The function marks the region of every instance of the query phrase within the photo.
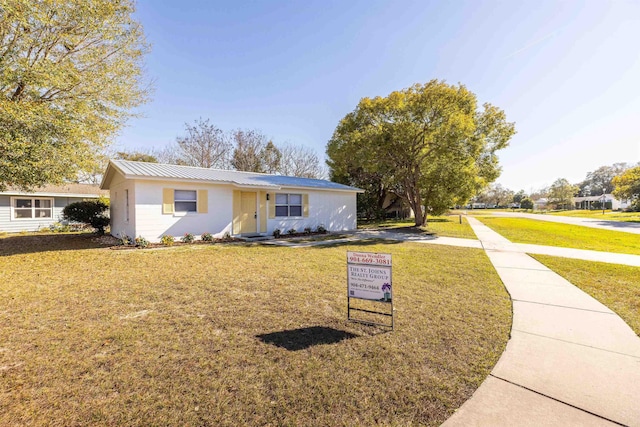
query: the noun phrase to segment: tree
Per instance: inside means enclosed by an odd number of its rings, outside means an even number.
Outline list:
[[[513,203],[517,204],[521,204],[522,200],[526,198],[527,198],[527,196],[524,190],[521,190],[519,191],[513,195]]]
[[[63,208],[63,218],[72,221],[88,224],[95,228],[99,234],[104,234],[104,229],[109,223],[109,217],[106,215],[109,208],[109,200],[107,199],[100,198],[95,200],[87,200],[71,203]]]
[[[158,163],[158,160],[154,154],[137,151],[129,151],[131,152],[124,151],[116,152],[115,158],[117,159],[133,161],[145,162],[152,163]]]
[[[613,178],[613,183],[615,187],[613,194],[616,198],[623,199],[627,199],[631,200],[632,206],[635,211],[640,211],[640,166],[638,166],[627,170],[620,175]]]
[[[36,1],[32,0],[0,0],[0,190],[12,186],[28,189],[46,184],[76,179],[78,172],[84,169],[90,169],[100,151],[132,115],[131,109],[148,100],[149,87],[143,83],[142,58],[149,49],[145,41],[141,25],[133,19],[134,5],[132,0],[111,1],[101,0]]]
[[[616,163],[610,166],[602,166],[594,171],[587,173],[586,179],[579,184],[580,189],[579,194],[583,196],[599,196],[603,194],[603,188],[605,193],[610,194],[614,188],[612,181],[614,177],[621,174],[630,167],[627,163]]]
[[[281,170],[282,158],[282,154],[281,150],[276,147],[272,141],[269,141],[262,151],[262,159],[264,167],[263,168],[265,173],[273,174],[277,173]]]
[[[532,200],[530,198],[526,197],[524,197],[520,202],[520,207],[523,209],[530,210],[534,208],[534,204]]]
[[[211,168],[228,169],[232,145],[223,131],[214,125],[210,123],[209,119],[205,120],[201,118],[192,124],[185,123],[185,127],[186,135],[176,138],[176,146],[171,147],[163,154],[170,158],[171,162],[182,165],[206,168]]]
[[[532,190],[531,195],[530,193],[529,198],[532,200],[538,200],[542,198],[548,198],[549,196],[549,189],[548,187],[544,187],[534,191]]]
[[[265,162],[265,150],[268,142],[266,136],[255,130],[237,130],[232,133],[232,138],[234,143],[234,147],[231,164],[235,170],[253,172],[264,173],[266,169]]]
[[[341,120],[327,146],[328,164],[332,171],[332,176],[339,177],[348,184],[359,185],[354,171],[365,171],[364,175],[384,176],[382,184],[404,199],[415,213],[415,225],[424,225],[427,213],[438,216],[451,206],[464,202],[498,177],[500,172],[496,152],[505,147],[515,131],[513,123],[507,123],[504,112],[488,103],[478,110],[476,96],[461,85],[451,86],[442,81],[433,80],[423,85],[417,84],[407,89],[392,93],[386,97],[363,98],[355,109]]]
[[[497,206],[495,207],[505,206],[513,200],[514,194],[511,190],[504,188],[501,184],[497,184],[493,183],[483,191],[476,197],[476,201],[478,202],[487,204],[489,206]]]
[[[281,156],[281,160],[279,168],[277,172],[283,175],[319,179],[325,175],[318,155],[311,149],[307,147],[299,145],[286,144],[281,146],[280,150]]]
[[[571,184],[565,178],[559,178],[549,187],[549,196],[548,203],[556,206],[556,209],[562,208],[566,209],[572,207],[572,199],[579,191],[579,187]]]

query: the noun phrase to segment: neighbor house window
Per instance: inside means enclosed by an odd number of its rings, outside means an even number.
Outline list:
[[[13,207],[13,219],[28,219],[51,218],[53,217],[53,199],[27,198],[14,198],[12,203]]]
[[[277,193],[275,199],[275,217],[298,217],[302,216],[302,194],[287,194]]]
[[[175,212],[197,212],[197,191],[183,190],[174,190],[174,200]]]

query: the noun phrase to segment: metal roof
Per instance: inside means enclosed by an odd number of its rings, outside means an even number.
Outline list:
[[[282,187],[299,187],[326,190],[334,190],[362,192],[360,189],[326,180],[246,172],[164,164],[121,160],[111,160],[107,170],[113,166],[127,178],[136,178],[171,179],[201,181],[216,183],[226,183],[239,186],[248,186],[278,189]],[[111,174],[106,173],[100,188],[108,188],[107,176]]]

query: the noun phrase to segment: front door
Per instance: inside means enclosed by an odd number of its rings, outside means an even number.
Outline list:
[[[241,219],[240,230],[240,234],[257,233],[257,205],[256,201],[257,197],[257,192],[241,192],[241,210],[240,221]]]

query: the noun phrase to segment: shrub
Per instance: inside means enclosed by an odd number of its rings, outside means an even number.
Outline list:
[[[160,240],[161,243],[166,246],[171,246],[174,244],[175,240],[175,239],[173,236],[169,235],[163,235]]]
[[[317,233],[322,234],[326,234],[327,232],[326,228],[322,225],[318,225],[316,229]]]
[[[121,233],[118,238],[118,243],[121,245],[125,246],[134,244],[134,242],[132,238],[127,235],[123,233]]]
[[[108,199],[101,198],[96,200],[86,200],[69,204],[63,210],[63,218],[72,221],[88,224],[95,228],[98,234],[104,234],[105,227],[109,225],[110,220],[107,214],[109,207]]]
[[[286,232],[290,235],[292,235],[296,233],[296,229],[292,228],[290,229]]]
[[[223,241],[231,241],[232,239],[232,238],[229,232],[225,232],[222,238]]]
[[[281,230],[277,228],[275,230],[274,228],[273,234],[274,238],[279,238],[281,235]]]
[[[48,230],[44,228],[40,231],[62,232],[68,232],[72,231],[72,227],[68,224],[64,224],[60,222],[55,222],[48,227]]]
[[[201,240],[207,242],[212,242],[213,240],[213,235],[210,233],[206,232],[201,235]]]
[[[310,233],[311,235],[312,231],[311,227],[308,227],[304,228],[304,233],[309,235]]]
[[[534,208],[534,206],[533,201],[529,198],[523,198],[520,203],[520,207],[523,209],[529,210]]]
[[[139,237],[135,238],[135,246],[142,248],[145,248],[149,246],[149,241],[143,237],[141,236],[137,236]]]
[[[184,243],[186,243],[190,244],[194,242],[195,238],[193,234],[191,233],[185,233],[184,236],[182,236],[180,240]]]

